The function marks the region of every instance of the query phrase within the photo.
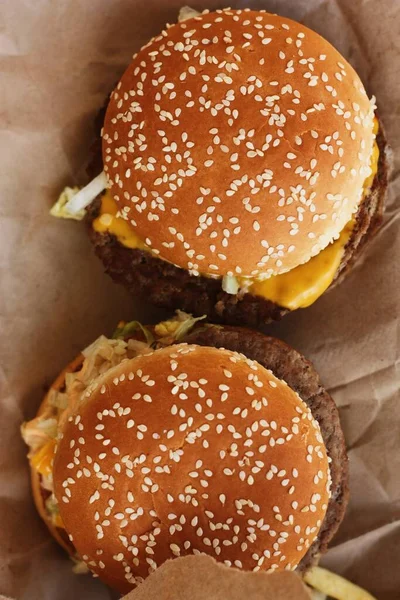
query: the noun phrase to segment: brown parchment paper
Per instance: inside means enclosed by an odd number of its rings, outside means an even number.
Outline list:
[[[310,595],[299,577],[291,572],[276,573],[269,575],[265,573],[245,573],[233,568],[228,568],[208,556],[188,556],[166,562],[158,569],[141,585],[135,590],[129,593],[123,600],[187,600],[190,596],[190,600],[242,600],[246,598],[250,600],[310,600]],[[187,586],[190,581],[190,590]]]
[[[126,595],[122,600],[186,600],[190,596],[190,600],[227,600],[241,600],[245,597],[249,600],[310,600],[310,593],[298,575],[292,572],[285,572],[275,573],[270,575],[262,572],[254,573],[244,573],[235,568],[228,568],[208,556],[203,555],[197,556],[190,555],[173,560],[169,560],[162,565],[140,586]],[[0,595],[0,600],[11,600],[10,598]]]
[[[161,314],[131,300],[102,273],[101,265],[94,257],[82,225],[50,218],[48,210],[64,185],[82,183],[85,161],[93,134],[93,118],[134,51],[176,17],[180,0],[2,0],[0,7],[0,222],[0,593],[22,600],[110,599],[110,593],[94,578],[72,575],[69,561],[49,538],[32,505],[24,446],[18,434],[21,421],[33,416],[45,389],[61,368],[100,333],[110,334],[119,319],[133,317],[149,322]],[[268,330],[284,339],[312,359],[339,406],[350,454],[352,496],[347,516],[324,564],[367,588],[381,600],[393,600],[400,597],[400,358],[400,182],[399,177],[400,137],[400,0],[271,0],[248,2],[193,1],[189,4],[198,9],[230,5],[263,8],[300,20],[329,39],[357,68],[370,94],[375,94],[396,158],[384,227],[355,270],[341,286],[327,294],[308,309],[294,313]]]

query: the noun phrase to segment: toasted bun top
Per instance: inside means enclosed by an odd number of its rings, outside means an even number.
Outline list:
[[[124,592],[144,578],[168,558],[205,551],[226,564],[249,570],[295,568],[317,535],[325,514],[329,497],[329,468],[325,447],[317,424],[308,408],[294,391],[259,364],[231,351],[181,344],[127,360],[98,378],[86,392],[79,413],[71,417],[65,426],[54,461],[54,485],[62,519],[76,549],[94,572],[108,584]]]
[[[205,14],[174,25],[155,38],[136,55],[112,95],[105,119],[103,137],[103,162],[113,194],[124,215],[149,247],[161,257],[196,274],[266,276],[286,271],[306,261],[330,243],[349,221],[361,198],[363,182],[368,174],[373,140],[373,108],[355,71],[327,41],[301,24],[279,16],[257,11],[224,10]]]

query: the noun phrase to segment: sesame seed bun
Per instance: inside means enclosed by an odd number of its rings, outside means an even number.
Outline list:
[[[356,211],[361,200],[363,183],[368,175],[373,141],[373,107],[356,72],[327,41],[301,24],[279,16],[257,11],[224,10],[201,15],[170,27],[138,52],[111,96],[103,129],[103,163],[113,195],[127,219],[156,255],[194,274],[264,276],[285,272],[307,261],[334,240]]]
[[[65,424],[54,462],[54,485],[61,516],[77,550],[90,567],[103,581],[125,593],[168,558],[205,551],[226,564],[249,570],[295,568],[317,536],[327,510],[330,479],[327,454],[318,425],[307,406],[292,389],[259,364],[231,351],[194,345],[178,344],[127,360],[95,380],[87,390],[79,411]]]

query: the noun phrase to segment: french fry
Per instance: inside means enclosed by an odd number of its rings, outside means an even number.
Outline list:
[[[371,594],[340,576],[320,567],[313,567],[310,571],[305,574],[304,579],[306,583],[314,589],[324,594],[337,600],[376,600]]]
[[[318,591],[307,586],[307,589],[310,593],[311,600],[327,600],[327,595],[322,592]]]

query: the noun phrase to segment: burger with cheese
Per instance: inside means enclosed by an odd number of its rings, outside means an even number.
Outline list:
[[[111,95],[106,110],[102,130],[91,167],[92,182],[72,198],[73,190],[63,194],[53,213],[83,216],[86,207],[90,236],[111,278],[156,304],[170,309],[178,308],[222,322],[255,325],[273,320],[292,310],[309,305],[345,275],[380,225],[388,173],[385,139],[373,97],[370,101],[357,74],[333,46],[313,31],[290,19],[260,11],[226,9],[198,14],[168,27],[138,52]]]
[[[121,325],[112,340],[101,336],[60,374],[45,397],[36,418],[21,427],[29,450],[33,492],[37,509],[58,542],[72,555],[80,570],[87,567],[109,585],[124,593],[139,583],[167,559],[190,554],[207,553],[226,565],[246,570],[307,570],[323,553],[342,520],[347,501],[347,457],[336,405],[322,386],[312,364],[283,342],[254,331],[234,327],[209,325],[181,312],[173,319],[148,328],[135,322]]]

